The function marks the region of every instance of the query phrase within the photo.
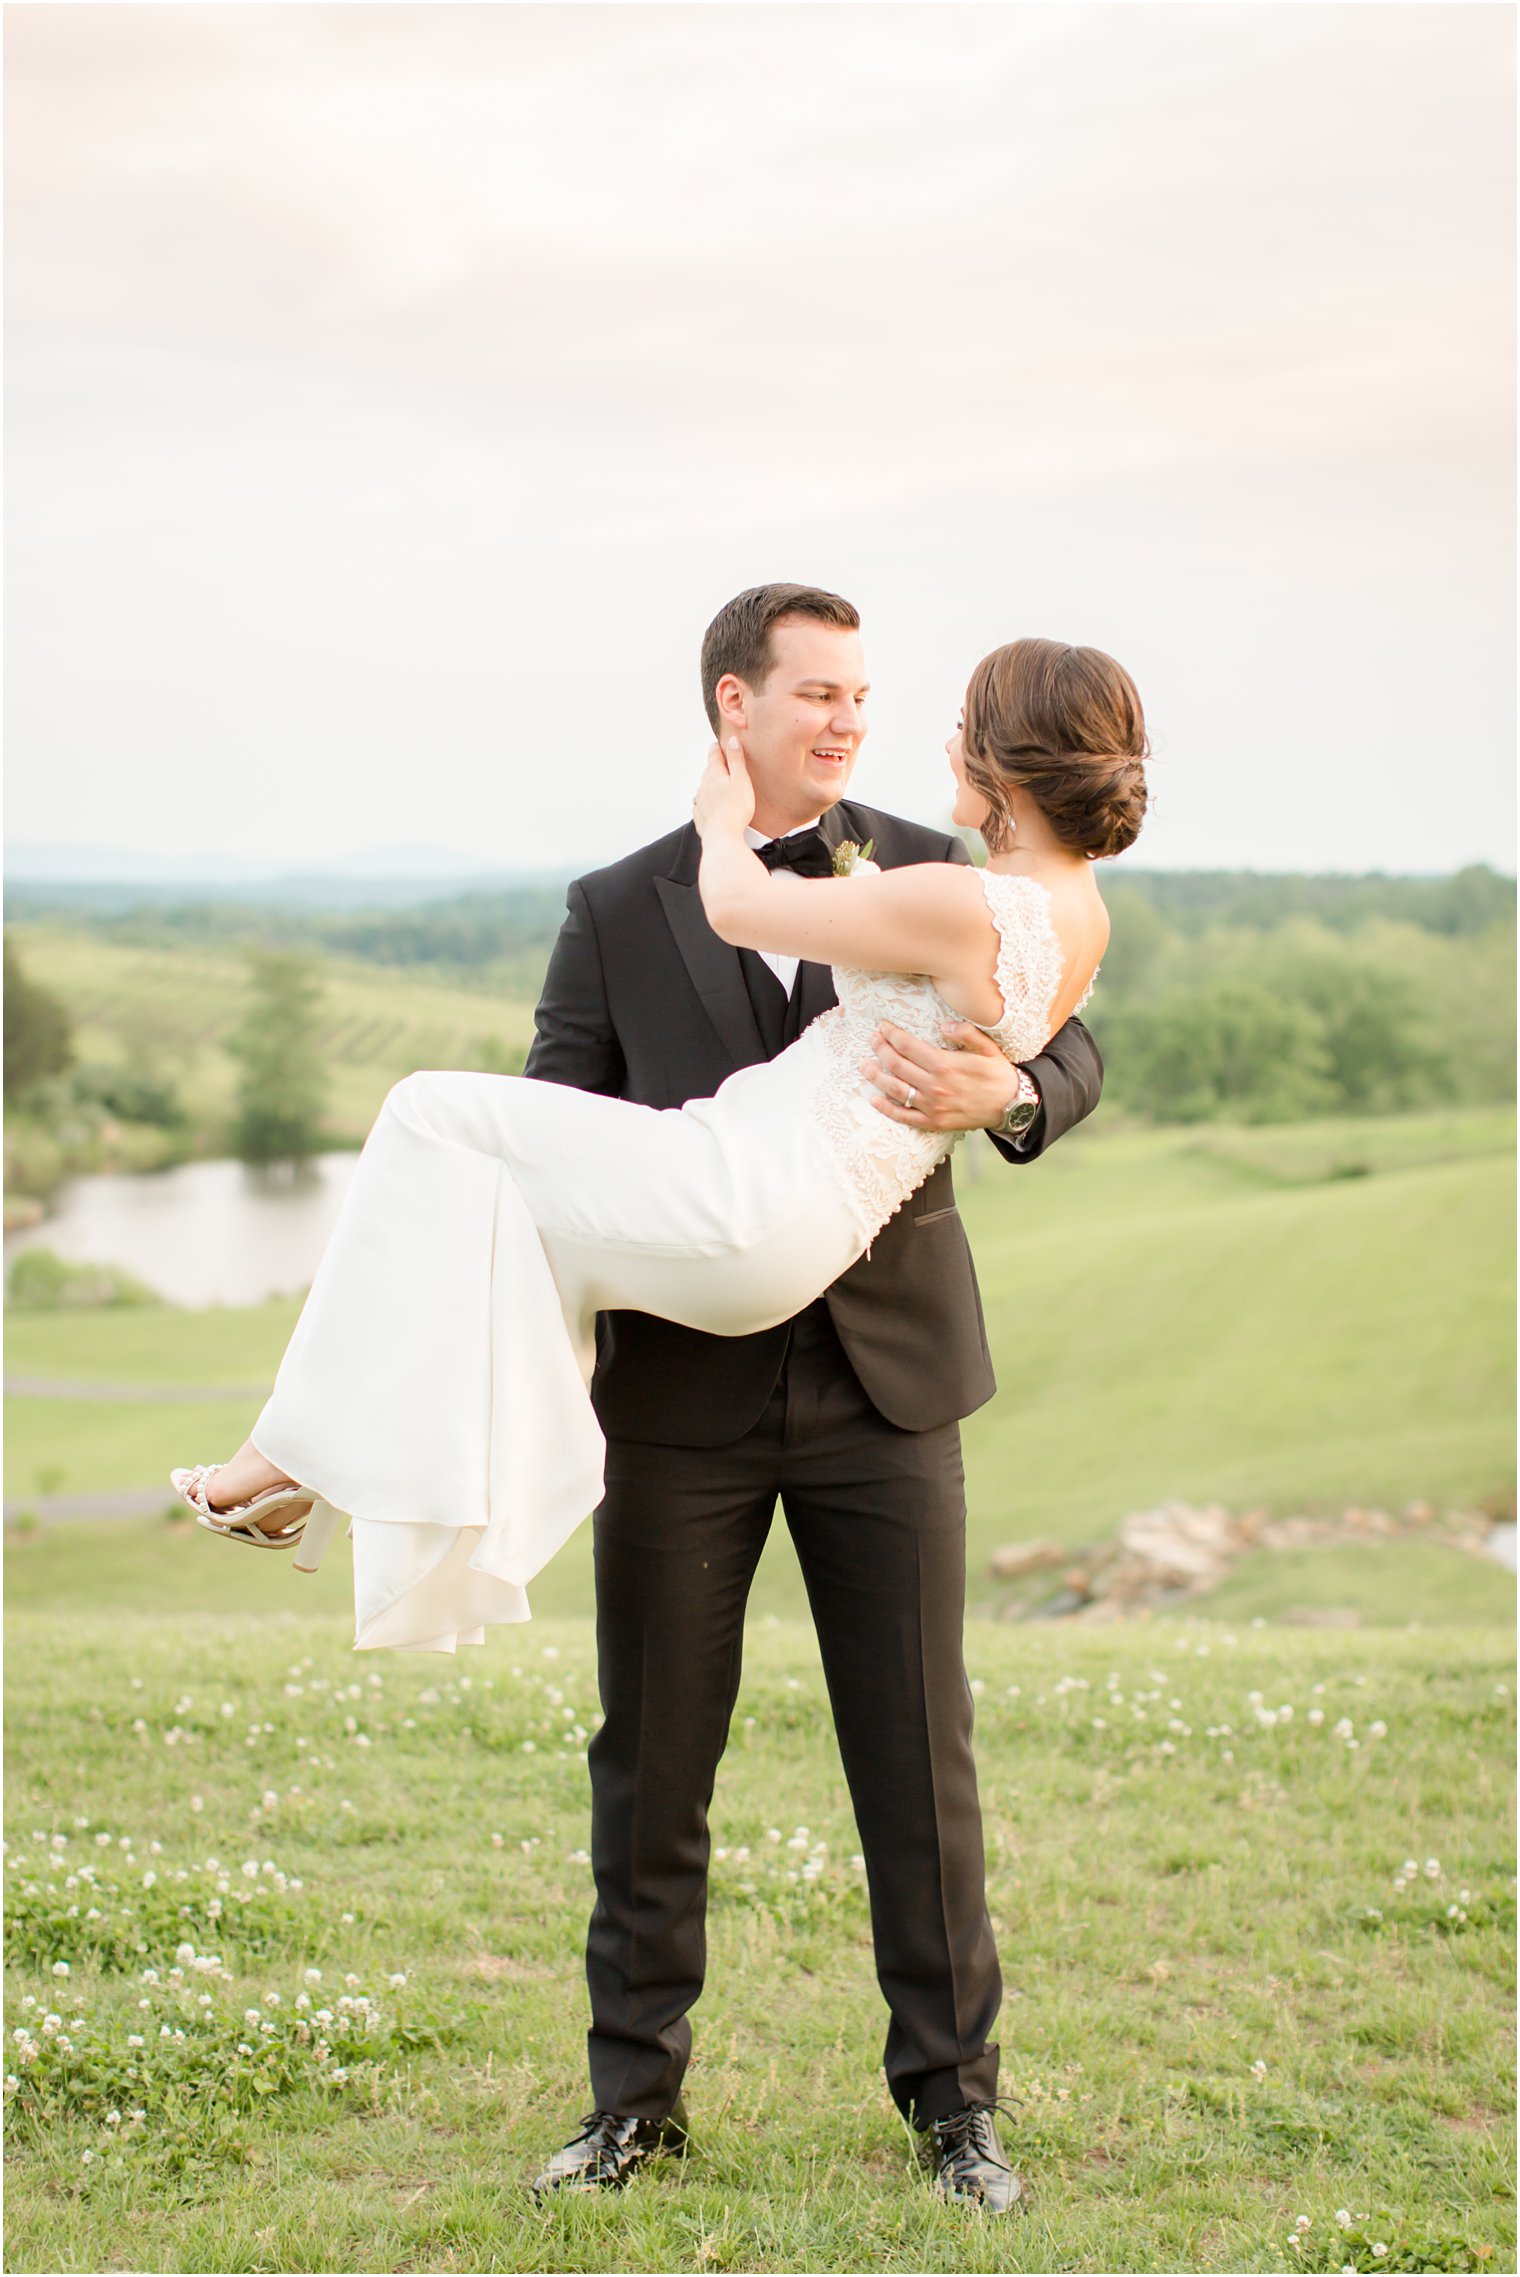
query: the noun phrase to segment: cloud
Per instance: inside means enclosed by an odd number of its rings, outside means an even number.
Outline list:
[[[12,663],[12,809],[29,835],[60,837],[83,771],[111,828],[201,843],[250,826],[290,839],[353,828],[352,771],[332,742],[363,722],[366,819],[377,842],[405,835],[420,736],[448,739],[438,772],[466,841],[496,753],[567,747],[566,688],[616,722],[637,763],[594,757],[596,823],[567,825],[557,771],[525,769],[510,804],[539,859],[657,831],[672,810],[699,626],[728,589],[774,572],[900,582],[877,606],[911,648],[871,754],[894,790],[977,639],[1004,637],[1042,597],[1079,638],[1101,619],[1118,653],[1156,638],[1157,685],[1185,690],[1200,636],[1308,718],[1351,717],[1397,629],[1405,658],[1422,613],[1503,626],[1511,316],[1509,16],[1489,8],[957,6],[14,7],[7,15],[9,470],[13,563],[25,587]],[[1473,676],[1471,749],[1488,797],[1508,743],[1503,631]],[[1268,664],[1255,631],[1294,581],[1334,591],[1340,651],[1280,616]],[[1302,858],[1358,859],[1350,815]],[[1415,768],[1419,749],[1393,721],[1381,764]],[[1246,810],[1209,799],[1221,859]],[[1410,703],[1438,712],[1434,652]],[[263,797],[250,825],[238,783],[257,765]],[[1306,729],[1319,769],[1356,767]],[[1231,563],[1225,591],[1198,551]]]

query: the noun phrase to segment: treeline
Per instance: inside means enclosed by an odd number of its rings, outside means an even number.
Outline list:
[[[565,911],[565,880],[546,878],[432,898],[414,906],[326,909],[281,903],[276,907],[230,896],[164,900],[161,890],[134,900],[129,887],[18,885],[8,890],[11,921],[55,920],[139,945],[259,941],[348,956],[383,965],[436,965],[470,969],[518,962],[550,948]],[[1308,919],[1336,934],[1352,934],[1379,920],[1451,938],[1480,936],[1514,922],[1516,882],[1486,867],[1476,866],[1445,877],[1352,876],[1119,870],[1105,876],[1104,892],[1116,914],[1116,954],[1126,954],[1125,939],[1143,948],[1159,923],[1166,935],[1196,940],[1219,929],[1273,932],[1295,918]]]
[[[1475,865],[1449,875],[1433,877],[1192,871],[1171,873],[1121,869],[1105,878],[1104,892],[1112,907],[1132,910],[1138,901],[1155,912],[1176,932],[1196,935],[1218,925],[1269,931],[1295,917],[1308,917],[1337,932],[1348,932],[1379,918],[1446,935],[1475,935],[1514,921],[1517,883],[1486,866]]]
[[[1444,878],[1401,878],[1111,871],[1103,881],[1115,928],[1089,1018],[1107,1061],[1107,1105],[1166,1123],[1216,1118],[1268,1121],[1510,1100],[1515,1088],[1515,881],[1478,866]],[[564,909],[563,884],[546,880],[442,897],[417,908],[279,912],[276,929],[282,950],[357,958],[376,965],[457,971],[506,998],[534,998]],[[87,924],[102,936],[160,946],[267,939],[269,914],[231,903],[187,902],[98,912]],[[138,1123],[155,1103],[125,1096],[146,1070],[76,1071],[68,1085],[76,1098],[94,1083],[101,1108]],[[48,1008],[22,992],[20,1030],[46,1043]]]
[[[1515,1090],[1515,886],[1490,870],[1470,870],[1448,879],[1254,878],[1204,874],[1115,876],[1104,885],[1115,931],[1088,1017],[1107,1061],[1106,1103],[1164,1122],[1224,1119],[1268,1122],[1335,1113],[1369,1114],[1509,1100]]]
[[[539,952],[546,954],[565,912],[565,883],[559,879],[447,896],[415,906],[328,910],[235,898],[166,900],[157,894],[134,899],[126,888],[19,886],[7,890],[10,922],[59,922],[126,945],[155,947],[190,945],[265,945],[347,956],[386,966],[434,965],[472,970],[521,962]]]

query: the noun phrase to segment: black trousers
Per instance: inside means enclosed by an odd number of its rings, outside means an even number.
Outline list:
[[[605,1721],[589,1747],[595,1904],[588,1937],[591,2083],[596,2106],[626,2115],[665,2116],[678,2095],[692,2045],[688,2013],[704,1985],[709,1804],[739,1685],[745,1603],[779,1495],[804,1575],[867,1871],[877,1974],[891,2014],[884,2061],[893,2099],[920,2126],[996,2091],[998,2049],[988,2043],[1002,1988],[985,1898],[983,1840],[971,1741],[972,1705],[963,1665],[965,1506],[958,1426],[909,1433],[887,1423],[864,1395],[821,1302],[794,1324],[785,1368],[765,1415],[745,1438],[717,1449],[615,1442],[609,1446],[605,1498],[594,1519],[599,1674]]]

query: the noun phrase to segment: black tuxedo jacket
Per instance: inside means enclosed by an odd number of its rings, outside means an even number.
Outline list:
[[[708,924],[696,886],[701,844],[691,824],[570,886],[568,912],[550,959],[525,1074],[664,1109],[712,1095],[729,1075],[768,1056],[737,951],[721,941]],[[862,1257],[825,1294],[834,1325],[864,1390],[889,1423],[918,1431],[962,1417],[986,1402],[996,1390],[972,1260],[945,1162],[915,1193]],[[652,1443],[715,1447],[739,1439],[759,1421],[778,1379],[790,1331],[785,1325],[742,1338],[718,1338],[638,1312],[600,1315],[593,1402],[608,1437]],[[1094,1108],[1101,1088],[1101,1061],[1088,1031],[1073,1018],[1030,1066],[1044,1105],[1030,1132],[1020,1142],[994,1141],[1007,1160],[1029,1161]],[[932,860],[968,860],[960,839],[843,801],[825,816],[821,828],[829,842],[874,840],[874,859],[884,868]],[[804,962],[795,983],[803,1025],[836,1001],[828,967]]]

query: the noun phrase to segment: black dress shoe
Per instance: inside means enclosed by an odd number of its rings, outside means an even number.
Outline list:
[[[1005,2158],[995,2125],[993,2104],[975,2101],[934,2122],[924,2131],[928,2139],[921,2153],[924,2164],[933,2170],[936,2190],[951,2202],[972,2204],[997,2213],[1010,2212],[1022,2198],[1022,2181]]]
[[[547,2167],[529,2184],[533,2195],[542,2196],[559,2190],[588,2191],[621,2188],[641,2166],[658,2157],[685,2156],[688,2146],[688,2121],[684,2105],[679,2099],[669,2117],[655,2120],[596,2110],[582,2121],[580,2132],[552,2157]]]

